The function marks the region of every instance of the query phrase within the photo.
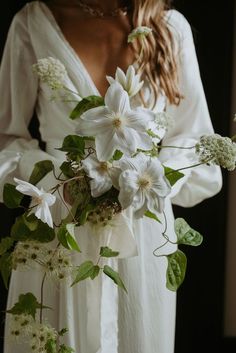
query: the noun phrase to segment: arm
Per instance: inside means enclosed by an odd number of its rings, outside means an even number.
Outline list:
[[[36,162],[45,159],[52,159],[51,156],[39,149],[38,141],[32,138],[28,130],[28,126],[32,117],[37,99],[38,84],[37,77],[32,71],[32,66],[36,61],[35,55],[30,42],[30,37],[27,27],[27,15],[24,7],[14,18],[10,27],[4,50],[1,66],[0,75],[0,94],[1,98],[0,119],[0,200],[1,200],[3,186],[7,182],[12,182],[13,175],[19,178],[27,180]]]
[[[163,145],[187,146],[194,146],[201,135],[213,133],[213,129],[200,76],[199,69],[191,29],[187,21],[181,14],[176,11],[171,11],[169,20],[172,28],[177,28],[179,33],[179,68],[180,90],[184,97],[179,106],[168,105],[166,110],[167,114],[173,117],[175,121],[175,125],[167,134],[163,140]],[[220,191],[222,184],[222,180],[220,167],[212,166],[202,165],[191,169],[184,170],[185,177],[178,181],[173,188],[171,195],[172,203],[184,207],[190,207],[214,195]],[[175,169],[187,166],[199,162],[193,150],[188,150],[170,149],[166,148],[161,151],[160,158],[164,164]]]

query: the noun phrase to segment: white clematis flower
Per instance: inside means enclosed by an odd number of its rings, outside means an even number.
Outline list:
[[[118,186],[118,178],[120,174],[121,170],[119,168],[115,167],[109,162],[103,161],[104,162],[99,161],[95,155],[91,155],[82,161],[83,167],[88,176],[92,179],[90,183],[91,189],[91,193],[93,197],[98,197],[106,192],[111,189],[112,185]]]
[[[133,66],[131,65],[127,68],[126,74],[118,67],[116,71],[115,78],[115,79],[110,76],[106,77],[109,83],[112,84],[116,82],[120,83],[123,88],[127,92],[130,97],[132,97],[137,94],[142,87],[144,82],[145,81],[140,81],[140,76],[139,74],[135,74],[135,70]]]
[[[93,108],[81,115],[76,131],[79,136],[95,136],[95,145],[98,159],[101,161],[108,161],[113,155],[115,150],[119,150],[126,155],[130,156],[138,150],[136,149],[150,150],[152,147],[152,140],[146,131],[148,122],[154,120],[155,114],[150,110],[138,107],[132,110],[130,106],[129,98],[127,92],[123,90],[120,84],[114,83],[109,87],[105,96],[105,106]]]
[[[49,227],[53,228],[53,222],[51,214],[48,206],[52,206],[55,202],[57,198],[53,195],[44,191],[41,187],[41,191],[35,186],[28,182],[15,178],[14,177],[14,181],[19,185],[16,186],[16,190],[17,190],[22,193],[22,194],[27,195],[32,197],[32,206],[35,206],[32,211],[38,219],[39,219],[43,222],[48,224],[50,226]]]
[[[133,158],[127,158],[120,161],[120,166],[123,171],[120,176],[119,181],[120,190],[119,201],[124,209],[132,205],[134,209],[136,218],[142,217],[147,210],[155,214],[157,212],[162,212],[164,208],[164,203],[165,197],[171,192],[171,187],[164,174],[164,169],[160,162],[157,158],[152,158],[141,153]]]

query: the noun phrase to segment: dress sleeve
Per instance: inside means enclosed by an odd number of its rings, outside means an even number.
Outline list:
[[[0,94],[1,98],[0,117],[0,199],[2,202],[2,193],[3,187],[6,182],[12,182],[13,177],[16,176],[27,181],[35,163],[40,160],[53,158],[39,148],[37,139],[32,139],[28,129],[28,126],[32,117],[37,100],[38,84],[37,77],[32,71],[32,65],[36,60],[31,44],[27,26],[27,7],[25,6],[21,11],[16,14],[12,21],[8,34],[3,54],[0,71]]]
[[[191,28],[184,16],[173,10],[170,16],[171,28],[177,28],[178,32],[179,50],[178,49],[179,61],[179,71],[180,89],[181,93],[184,97],[178,106],[168,104],[166,111],[168,115],[174,119],[174,127],[167,133],[162,142],[164,146],[194,146],[201,136],[205,134],[210,134],[214,132],[207,105],[199,70]],[[173,188],[170,196],[173,204],[185,207],[191,207],[219,192],[222,186],[222,177],[220,167],[214,166],[201,165],[190,169],[183,170],[185,176],[177,182]],[[198,163],[198,159],[193,149],[187,150],[163,148],[160,154],[161,161],[166,165],[172,168],[177,169]]]

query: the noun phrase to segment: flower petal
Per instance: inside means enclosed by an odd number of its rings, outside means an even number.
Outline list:
[[[48,204],[48,206],[52,206],[55,203],[56,199],[55,195],[54,195],[50,193],[45,193],[43,194],[42,194],[41,198],[43,201],[44,202]]]
[[[119,145],[116,134],[115,135],[112,131],[108,131],[101,135],[98,135],[96,138],[95,142],[97,154],[99,161],[107,161],[112,158],[113,154],[114,154],[115,150],[119,148]]]
[[[121,115],[130,110],[130,108],[129,97],[127,93],[122,87],[119,83],[115,83],[111,85],[110,86],[107,91],[105,97],[105,105],[113,112],[121,114]]]
[[[137,182],[138,178],[138,174],[136,171],[132,170],[127,170],[123,172],[122,172],[119,178],[119,182],[120,190],[119,197],[118,197],[121,204],[124,209],[130,206],[133,202],[134,197],[138,190],[138,184]]]
[[[108,117],[100,117],[96,120],[91,120],[93,121],[86,119],[80,119],[76,129],[76,133],[81,136],[96,136],[96,135],[105,133],[109,129],[111,129],[112,125],[112,121],[113,120]]]
[[[53,222],[51,214],[49,208],[48,204],[46,202],[42,202],[37,208],[35,214],[35,216],[43,222],[48,224],[49,227],[53,228]]]
[[[117,81],[123,86],[124,90],[126,86],[126,76],[123,71],[124,70],[122,70],[118,67],[117,66],[116,74],[115,79],[116,77],[116,81]]]
[[[90,184],[91,186],[91,193],[93,197],[98,197],[100,196],[106,192],[111,189],[112,185],[112,183],[111,179],[107,176],[103,178],[100,178],[91,180]]]
[[[27,195],[33,197],[40,197],[44,191],[41,191],[36,187],[32,184],[25,181],[21,180],[17,178],[14,178],[14,180],[18,185],[16,186],[16,190],[20,191],[22,194]]]

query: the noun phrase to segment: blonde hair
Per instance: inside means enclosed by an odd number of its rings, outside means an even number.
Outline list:
[[[132,24],[134,28],[141,26],[146,26],[152,28],[152,35],[147,36],[142,39],[135,41],[132,45],[136,57],[138,57],[142,46],[142,60],[139,66],[139,73],[149,81],[152,92],[154,95],[154,103],[161,92],[166,96],[171,104],[178,105],[182,97],[179,90],[178,83],[177,63],[174,52],[174,43],[172,35],[167,25],[165,15],[170,6],[170,1],[162,0],[132,0],[133,11]],[[142,93],[141,96],[144,101]]]

